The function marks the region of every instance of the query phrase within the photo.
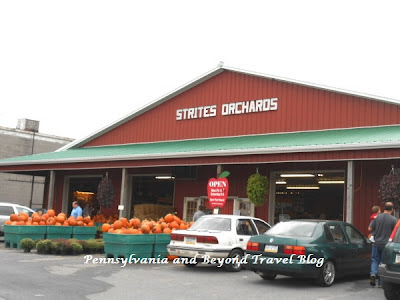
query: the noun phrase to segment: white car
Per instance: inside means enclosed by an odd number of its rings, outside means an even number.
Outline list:
[[[263,234],[270,228],[269,224],[260,219],[252,217],[232,215],[206,215],[197,220],[188,230],[176,230],[171,233],[171,241],[167,248],[169,254],[183,258],[187,258],[186,263],[183,259],[184,264],[189,267],[193,267],[200,261],[207,262],[207,261],[216,263],[221,262],[225,259],[224,267],[229,271],[240,271],[241,267],[240,261],[245,251],[248,242],[251,236]],[[197,262],[188,264],[189,258]],[[228,260],[225,258],[237,258],[234,260]]]
[[[9,220],[11,214],[18,214],[22,212],[27,213],[30,217],[34,211],[31,209],[27,207],[12,203],[8,203],[0,202],[0,236],[3,236],[4,234],[3,230],[4,224],[7,220]]]

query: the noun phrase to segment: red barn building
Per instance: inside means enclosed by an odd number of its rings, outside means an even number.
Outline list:
[[[264,219],[273,224],[281,218],[319,218],[340,219],[354,224],[366,234],[372,205],[380,205],[379,184],[381,177],[399,166],[400,150],[400,103],[394,100],[336,89],[225,67],[219,67],[162,98],[86,138],[74,142],[55,152],[0,160],[0,171],[46,176],[47,206],[69,213],[74,191],[96,192],[102,176],[108,173],[116,191],[113,207],[101,211],[105,213],[117,213],[119,205],[123,205],[122,215],[129,217],[141,203],[172,206],[179,216],[189,221],[200,202],[209,207],[206,188],[208,179],[225,170],[229,171],[229,197],[221,213],[251,214]],[[257,171],[269,179],[269,192],[264,205],[255,208],[246,197],[246,184],[248,177]]]

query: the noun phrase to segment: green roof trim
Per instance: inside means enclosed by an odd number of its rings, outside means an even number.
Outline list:
[[[328,151],[374,149],[400,147],[400,125],[386,126],[328,130],[271,134],[231,137],[188,140],[135,144],[82,148],[74,148],[66,150],[5,159],[0,160],[0,165],[53,163],[62,163],[92,161],[129,160],[158,159],[166,158],[231,155],[261,154],[291,152]]]

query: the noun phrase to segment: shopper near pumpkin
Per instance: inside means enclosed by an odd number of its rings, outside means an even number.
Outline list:
[[[376,285],[375,279],[378,278],[378,286],[381,287],[381,281],[378,275],[378,265],[382,262],[383,258],[384,249],[395,226],[397,222],[397,219],[391,215],[394,209],[392,202],[386,202],[384,212],[378,215],[374,218],[369,226],[368,230],[374,233],[374,242],[372,246],[371,262],[370,283],[371,287]]]
[[[91,213],[93,209],[91,205],[89,204],[91,203],[86,203],[86,204],[83,210],[82,215],[85,217],[90,217],[91,215]]]
[[[79,205],[78,201],[74,201],[72,204],[73,210],[72,208],[71,215],[72,216],[76,218],[79,216],[82,216],[82,209]]]
[[[205,215],[204,208],[205,210],[205,207],[201,205],[200,205],[198,209],[200,209],[194,214],[193,219],[194,223],[195,222],[201,217]]]

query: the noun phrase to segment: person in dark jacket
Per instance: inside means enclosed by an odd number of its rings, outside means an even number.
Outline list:
[[[396,218],[392,216],[393,210],[393,202],[386,202],[385,209],[383,213],[376,216],[372,221],[369,226],[368,230],[374,233],[374,242],[372,247],[371,262],[370,283],[371,287],[376,285],[375,281],[378,276],[378,286],[381,286],[381,281],[378,275],[378,268],[383,259],[384,249],[397,222]]]

